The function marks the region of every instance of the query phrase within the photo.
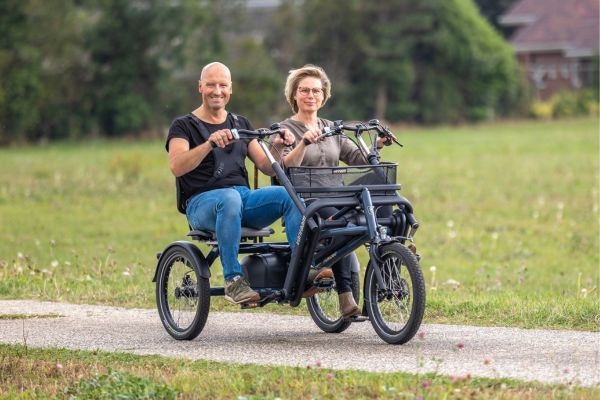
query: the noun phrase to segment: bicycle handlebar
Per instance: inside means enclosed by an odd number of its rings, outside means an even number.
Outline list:
[[[350,131],[359,136],[365,132],[376,131],[379,137],[387,138],[398,145],[402,147],[404,146],[396,139],[395,135],[391,132],[387,126],[383,126],[378,119],[371,119],[367,123],[361,122],[357,122],[353,124],[344,124],[342,120],[336,120],[333,127],[326,126],[321,129],[321,135],[317,136],[317,140],[321,140],[327,137],[337,135],[343,134],[343,131]],[[305,146],[311,144],[308,140],[304,139]]]
[[[241,139],[252,139],[256,138],[259,139],[263,139],[270,136],[278,134],[283,138],[284,134],[280,124],[274,122],[269,129],[265,128],[259,128],[256,130],[239,129],[235,128],[230,130],[235,140]]]

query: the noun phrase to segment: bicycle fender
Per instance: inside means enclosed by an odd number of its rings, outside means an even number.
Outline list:
[[[197,246],[191,242],[187,241],[176,241],[167,246],[158,259],[156,267],[154,276],[151,282],[156,282],[158,271],[160,265],[163,260],[164,255],[170,248],[177,247],[182,247],[190,253],[193,263],[199,267],[200,276],[207,279],[211,277],[209,265],[205,257]]]

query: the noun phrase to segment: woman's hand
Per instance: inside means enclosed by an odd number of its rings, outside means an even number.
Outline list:
[[[378,136],[376,140],[376,145],[378,150],[382,149],[384,145],[385,146],[388,146],[392,144],[392,138],[390,137],[384,137]]]
[[[289,146],[295,143],[295,139],[292,133],[287,129],[281,129],[281,134],[279,135],[275,135],[275,136],[272,143],[275,145],[282,145]]]
[[[318,129],[309,129],[309,130],[305,132],[302,138],[302,143],[306,146],[316,143],[320,141],[319,136],[321,136],[321,131]]]

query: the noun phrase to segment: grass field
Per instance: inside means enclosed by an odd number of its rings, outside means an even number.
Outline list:
[[[599,129],[598,118],[544,122],[503,122],[498,124],[450,128],[418,129],[394,129],[405,148],[385,148],[383,158],[399,162],[398,181],[403,184],[403,194],[412,201],[421,225],[416,241],[427,283],[427,305],[425,323],[432,322],[600,330],[599,189]],[[87,143],[64,143],[33,147],[0,149],[0,298],[20,298],[154,308],[153,276],[157,253],[172,241],[186,238],[187,222],[175,209],[174,179],[170,174],[162,141],[91,141]],[[304,306],[295,309],[285,306],[269,306],[260,311],[284,313],[306,313]],[[213,309],[237,310],[219,298],[213,300]],[[222,285],[221,268],[213,268],[212,284]],[[363,266],[366,262],[366,252],[360,251]]]

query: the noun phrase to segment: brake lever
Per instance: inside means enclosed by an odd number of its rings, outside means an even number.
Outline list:
[[[377,125],[378,135],[381,137],[388,138],[394,143],[400,146],[400,148],[404,146],[399,142],[395,136],[389,129],[389,128],[383,126],[379,125]]]

